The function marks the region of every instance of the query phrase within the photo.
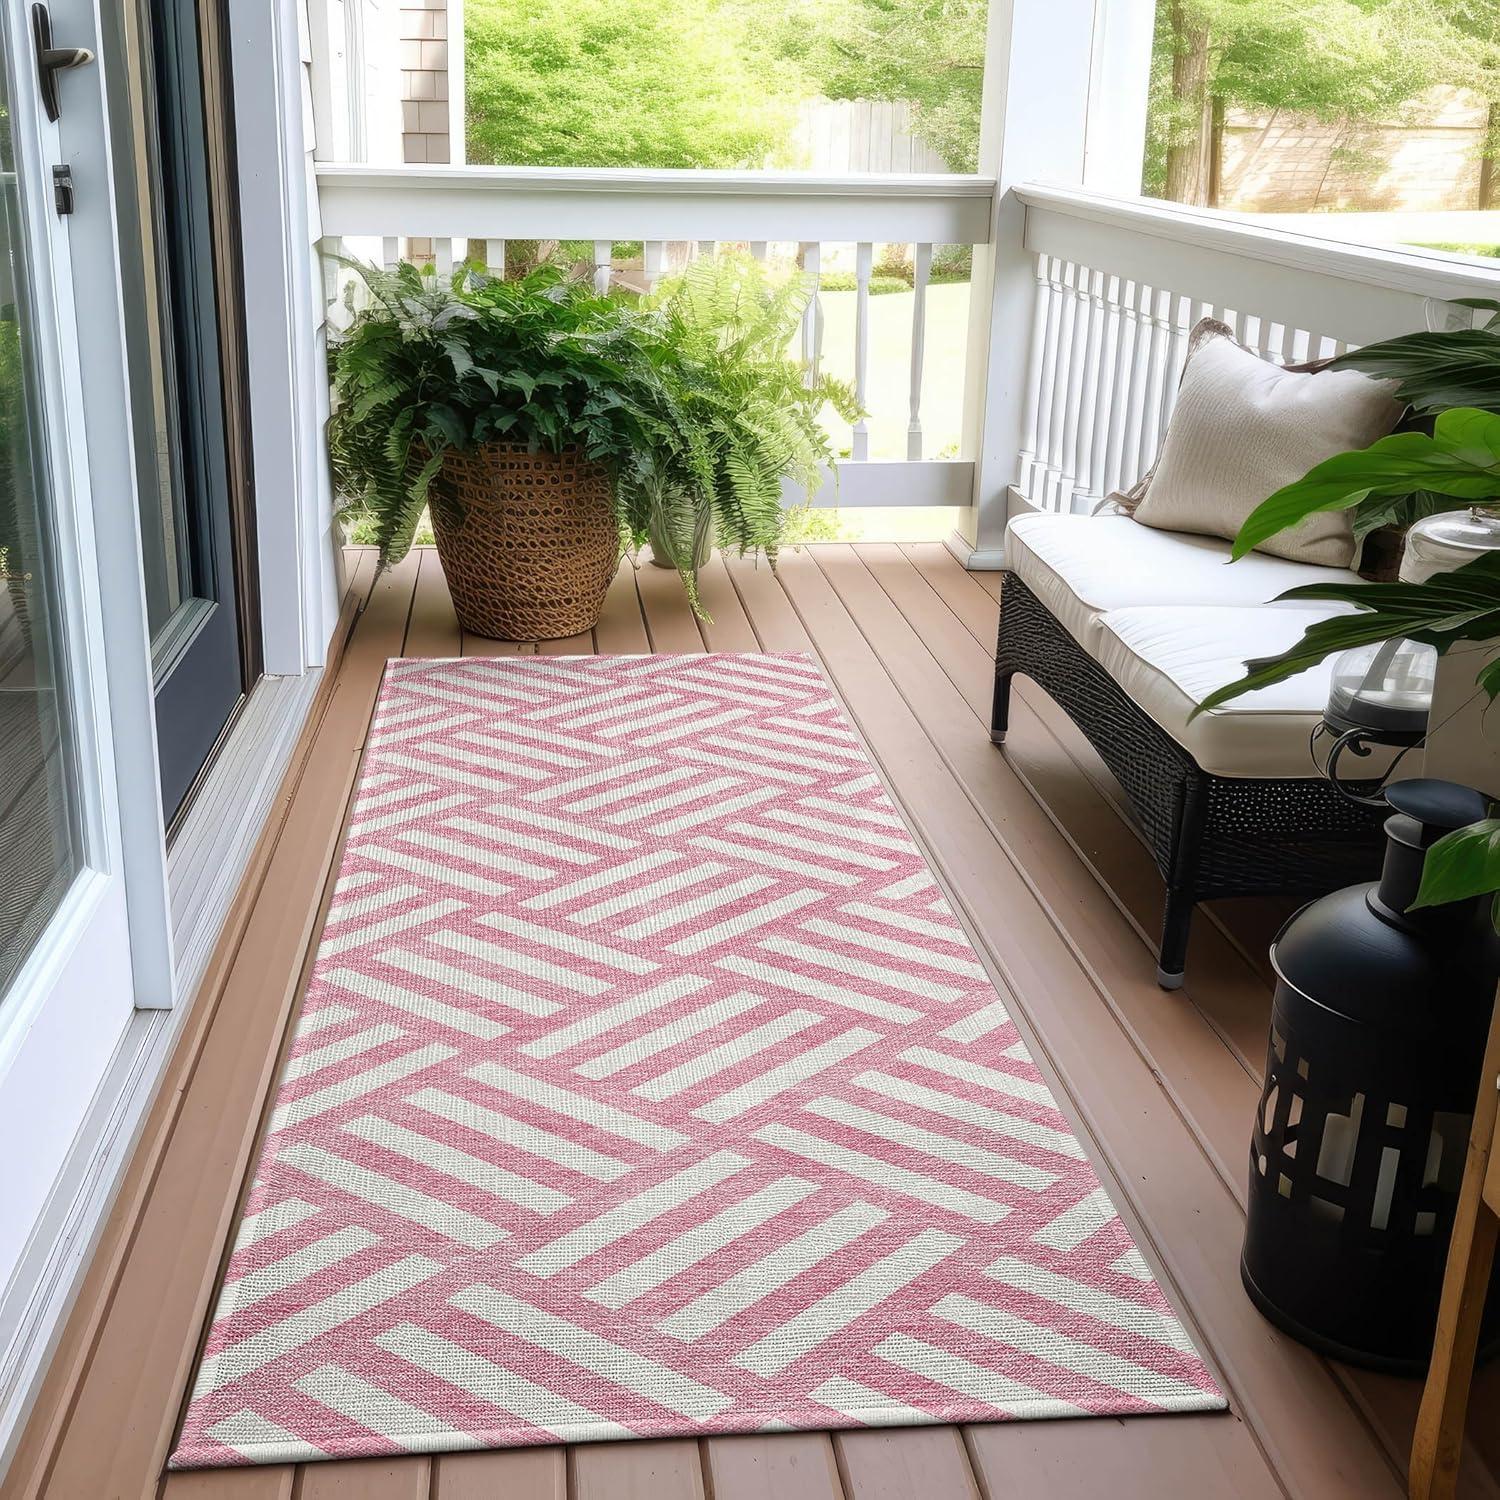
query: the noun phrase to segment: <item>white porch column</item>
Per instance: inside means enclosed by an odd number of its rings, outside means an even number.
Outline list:
[[[1154,9],[1138,0],[993,0],[989,24],[979,167],[998,182],[989,245],[975,248],[962,452],[974,458],[974,500],[950,546],[972,568],[996,568],[1002,564],[1001,546],[1021,445],[1035,281],[1023,242],[1025,211],[1011,189],[1028,179],[1086,186],[1133,197],[1140,189]]]

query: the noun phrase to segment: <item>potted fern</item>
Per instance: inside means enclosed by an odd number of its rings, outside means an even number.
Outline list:
[[[723,286],[756,287],[758,335],[740,337],[723,301],[714,324],[672,305],[670,296],[644,303],[601,294],[552,265],[508,281],[465,266],[446,279],[404,264],[389,273],[350,263],[359,275],[346,294],[346,325],[331,339],[330,362],[335,401],[329,439],[336,480],[349,509],[371,520],[383,568],[408,552],[424,509],[429,511],[458,619],[472,633],[511,639],[552,639],[588,630],[596,621],[623,546],[641,545],[654,529],[698,609],[696,573],[704,554],[691,540],[716,532],[723,543],[774,555],[783,525],[781,474],[812,475],[832,455],[814,416],[826,393],[848,404],[832,382],[809,391],[783,340],[773,357],[770,339],[800,312],[800,287],[772,291],[743,269],[722,271]]]
[[[805,277],[777,278],[749,255],[729,253],[695,262],[665,283],[642,306],[659,318],[659,335],[676,357],[662,367],[671,384],[674,409],[690,426],[689,441],[657,469],[649,494],[645,526],[655,564],[679,569],[689,586],[711,553],[716,526],[725,537],[780,535],[782,478],[814,489],[833,454],[818,415],[826,402],[849,423],[858,419],[859,407],[847,384],[807,369],[787,355],[807,309],[811,286]],[[702,480],[696,464],[700,454],[708,460],[710,505],[702,504]]]

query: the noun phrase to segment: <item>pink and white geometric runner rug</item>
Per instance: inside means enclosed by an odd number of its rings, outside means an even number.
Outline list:
[[[173,1465],[177,1468],[662,1435],[1216,1409],[1225,1402],[1139,1254],[817,666],[803,654],[393,660],[381,692],[333,905]]]

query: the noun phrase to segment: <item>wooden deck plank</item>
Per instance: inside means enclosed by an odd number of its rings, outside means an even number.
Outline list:
[[[354,595],[362,605],[367,598],[374,582],[378,564],[378,549],[372,546],[345,547],[345,593]]]
[[[430,1500],[431,1461],[426,1457],[404,1457],[393,1459],[372,1458],[321,1462],[299,1466],[297,1482],[297,1500]]]
[[[977,642],[993,659],[998,629],[998,594],[992,594],[980,584],[980,576],[965,570],[942,543],[902,544],[901,550],[974,637]]]
[[[350,642],[318,734],[318,744],[298,784],[262,888],[221,995],[126,1259],[43,1492],[60,1500],[145,1494],[155,1487],[175,1426],[242,1184],[258,1134],[261,1104],[269,1093],[288,1015],[300,996],[306,959],[336,850],[375,693],[386,658],[400,652],[419,562],[414,556],[380,578]]]
[[[698,1442],[688,1439],[672,1440],[605,1442],[570,1447],[570,1500],[705,1500],[706,1492]]]
[[[694,653],[704,650],[704,638],[697,621],[686,605],[680,578],[674,570],[661,569],[649,563],[637,569],[636,578],[642,608],[651,640],[651,649],[657,653]]]
[[[1195,1327],[1199,1344],[1217,1365],[1262,1445],[1295,1492],[1324,1497],[1397,1495],[1398,1478],[1321,1360],[1273,1331],[1247,1301],[1238,1281],[1238,1254],[1242,1228],[1237,1203],[1201,1152],[1143,1057],[1100,1005],[1098,992],[1016,865],[998,853],[992,825],[975,817],[970,798],[914,710],[920,707],[935,735],[947,721],[979,737],[965,706],[892,610],[873,608],[856,625],[820,569],[821,560],[785,558],[779,572],[784,585],[966,919],[995,970],[1045,1074],[1056,1080],[1059,1101],[1080,1124],[1092,1158],[1150,1260],[1165,1268],[1164,1286]],[[1206,1044],[1199,1021],[1199,1051],[1227,1056],[1218,1040]],[[1019,788],[1009,794],[1018,818],[1031,796]],[[947,692],[941,710],[923,698],[926,687]],[[1046,1047],[1037,1043],[1037,1016],[1045,1016]],[[1131,1198],[1120,1192],[1119,1181],[1131,1182]]]
[[[411,657],[455,657],[463,654],[463,634],[454,615],[451,595],[437,552],[434,548],[422,548],[419,554],[419,569],[402,654]]]
[[[999,570],[966,570],[985,591],[990,593],[998,602],[1000,596],[1001,580],[1001,574]]]
[[[597,648],[601,653],[620,654],[640,654],[651,650],[636,582],[638,569],[629,557],[624,557],[608,590],[602,613],[594,631]]]
[[[166,1475],[160,1491],[161,1500],[293,1500],[295,1467],[288,1465],[176,1472]]]
[[[558,638],[540,641],[535,644],[536,654],[560,656],[593,654],[596,648],[593,631]]]
[[[912,1500],[916,1497],[940,1497],[944,1500],[980,1500],[980,1491],[960,1430],[953,1425],[838,1432],[833,1439],[847,1500]],[[992,1490],[992,1500],[1014,1492],[1019,1497],[1023,1491]]]
[[[721,553],[717,552],[699,575],[700,598],[711,619],[698,622],[707,647],[713,651],[758,651],[760,646],[751,622],[731,582]]]
[[[1232,1417],[1173,1417],[1169,1416],[972,1425],[965,1429],[970,1454],[989,1497],[1042,1497],[1053,1500],[1162,1500],[1165,1495],[1230,1497],[1234,1500],[1277,1500],[1286,1493],[1263,1463],[1245,1460],[1254,1451],[1239,1440],[1225,1441],[1222,1429],[1237,1420]]]
[[[566,1453],[561,1446],[488,1452],[443,1455],[435,1458],[430,1500],[567,1500]]]
[[[827,1433],[790,1433],[718,1437],[705,1443],[705,1461],[712,1500],[845,1500],[833,1444]],[[931,1489],[929,1496],[941,1493]]]

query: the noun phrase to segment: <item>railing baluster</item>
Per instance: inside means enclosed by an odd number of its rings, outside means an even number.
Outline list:
[[[1185,366],[1192,325],[1195,317],[1194,304],[1185,296],[1173,296],[1169,304],[1169,318],[1170,336],[1168,363],[1162,386],[1159,434],[1164,439],[1176,401],[1182,373]],[[1232,311],[1229,317],[1238,317]]]
[[[488,273],[503,280],[505,273],[506,240],[502,239],[485,239],[485,265]]]
[[[1060,367],[1061,327],[1066,293],[1064,284],[1065,262],[1050,256],[1046,258],[1046,280],[1047,306],[1042,369],[1038,383],[1038,409],[1036,459],[1032,484],[1027,496],[1040,506],[1045,506],[1050,482],[1052,455],[1052,436],[1055,387]]]
[[[857,461],[867,460],[869,439],[867,419],[863,412],[868,385],[870,280],[873,260],[873,246],[869,241],[857,244],[856,257],[855,391],[856,397],[862,411],[852,430],[851,457]]]
[[[1031,499],[1034,492],[1033,482],[1037,464],[1043,376],[1043,367],[1047,354],[1047,330],[1051,297],[1048,276],[1049,256],[1039,252],[1034,259],[1033,315],[1026,382],[1026,401],[1023,422],[1023,445],[1020,457],[1017,485],[1021,493]]]
[[[392,270],[399,264],[401,257],[401,243],[399,237],[393,236],[387,236],[382,239],[382,263],[385,269]]]
[[[1149,340],[1146,390],[1138,436],[1138,473],[1144,473],[1155,461],[1160,436],[1163,393],[1166,384],[1170,344],[1170,314],[1174,296],[1169,291],[1149,288]]]
[[[806,373],[806,383],[810,386],[816,382],[820,369],[823,334],[823,314],[820,289],[821,244],[815,242],[806,242],[801,245],[803,272],[809,283],[808,301],[802,316],[802,358]]]
[[[1107,282],[1114,280],[1101,271],[1094,271],[1090,291],[1090,321],[1088,351],[1088,375],[1085,383],[1081,427],[1077,489],[1084,496],[1095,499],[1102,495],[1101,478],[1107,438],[1108,408],[1112,396],[1113,354],[1110,308],[1106,295]]]
[[[434,238],[433,243],[434,266],[440,276],[451,276],[454,264],[453,255],[453,241],[449,238]]]
[[[1116,279],[1114,320],[1115,328],[1114,372],[1108,409],[1108,426],[1101,494],[1106,496],[1128,487],[1125,472],[1128,434],[1133,434],[1131,404],[1139,388],[1139,372],[1136,355],[1139,324],[1135,309],[1137,287],[1134,282]]]
[[[1044,457],[1047,467],[1047,484],[1044,503],[1048,509],[1061,509],[1063,503],[1064,465],[1069,422],[1068,395],[1073,355],[1073,335],[1077,314],[1076,287],[1080,269],[1075,262],[1065,262],[1063,267],[1059,297],[1060,307],[1057,326],[1056,363],[1051,385],[1052,418],[1049,427],[1049,444]]]
[[[593,283],[596,293],[603,296],[608,292],[611,280],[612,266],[613,242],[609,240],[595,240],[593,249],[594,261]]]
[[[921,460],[923,451],[923,434],[920,416],[926,329],[926,304],[932,257],[932,245],[919,243],[913,246],[914,294],[912,327],[907,454],[908,461]]]
[[[648,291],[653,291],[663,272],[664,244],[659,240],[648,240],[643,243],[643,275]]]
[[[1092,317],[1092,306],[1089,295],[1093,274],[1089,268],[1080,265],[1076,271],[1074,289],[1074,313],[1069,362],[1063,442],[1061,457],[1062,482],[1058,496],[1058,509],[1069,510],[1080,483],[1080,434],[1089,421],[1089,415],[1084,409],[1089,369],[1088,359]]]

